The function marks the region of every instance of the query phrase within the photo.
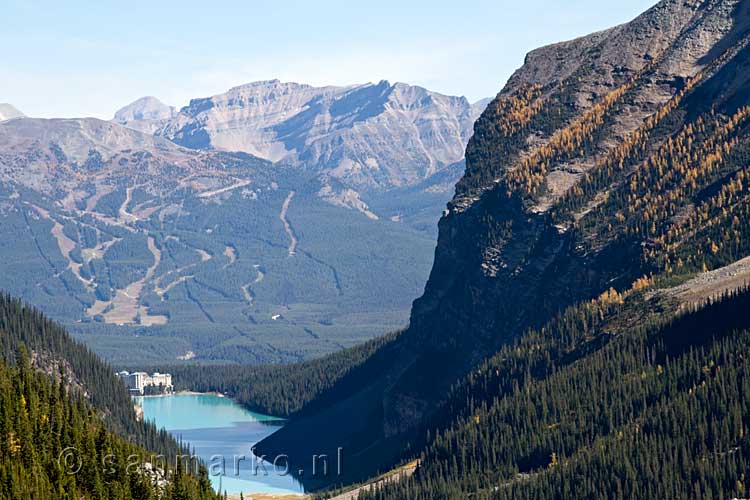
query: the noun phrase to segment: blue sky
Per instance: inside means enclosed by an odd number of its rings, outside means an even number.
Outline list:
[[[467,96],[471,101],[496,94],[529,50],[545,44],[571,38],[627,21],[654,4],[656,0],[572,0],[418,1],[379,0],[374,2],[336,1],[202,1],[136,0],[108,2],[2,0],[0,42],[5,49],[0,62],[0,102],[10,102],[30,116],[47,117],[91,116],[109,119],[118,108],[144,95],[154,95],[170,105],[184,106],[190,98],[216,94],[243,83],[274,78],[317,85],[374,82],[384,79],[416,84],[447,94]]]

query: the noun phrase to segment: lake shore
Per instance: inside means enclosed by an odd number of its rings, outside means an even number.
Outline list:
[[[251,412],[226,395],[213,392],[180,391],[176,393],[139,397],[133,402],[141,406],[143,417],[152,420],[155,424],[180,437],[185,443],[189,443],[198,457],[207,464],[214,455],[229,457],[247,453],[258,442],[283,425],[283,421],[272,416]],[[298,500],[304,498],[302,488],[294,479],[273,476],[266,478],[250,478],[249,461],[243,466],[248,478],[235,480],[228,477],[222,486],[221,478],[211,477],[212,486],[228,491],[228,497],[239,499],[239,492],[243,491],[245,499],[276,500]]]
[[[248,493],[243,495],[244,500],[301,500],[309,497],[309,495],[303,494],[278,494]],[[240,500],[240,495],[227,494],[227,500]]]
[[[220,397],[228,397],[224,394],[219,392],[199,392],[187,390],[182,390],[171,393],[165,394],[143,395],[138,395],[134,397],[150,398],[167,397],[172,396],[195,395],[204,395]]]

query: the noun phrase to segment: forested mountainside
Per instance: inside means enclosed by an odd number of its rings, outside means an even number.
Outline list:
[[[410,327],[357,369],[378,373],[353,390],[347,385],[338,395],[335,385],[327,394],[325,407],[312,404],[289,424],[257,446],[262,454],[288,453],[295,460],[343,446],[352,465],[340,481],[353,481],[386,469],[436,438],[427,434],[447,408],[446,394],[479,364],[530,330],[540,329],[568,307],[643,286],[659,288],[735,262],[750,254],[750,226],[748,222],[748,125],[750,4],[733,0],[691,2],[664,0],[630,23],[600,33],[534,51],[477,122],[466,153],[466,172],[440,225],[435,261],[424,295],[413,304]],[[635,327],[647,327],[638,316],[618,334],[639,342]],[[589,345],[593,351],[578,362],[593,368],[605,346]],[[519,473],[533,470],[542,462],[535,460],[519,466]],[[727,345],[716,344],[714,353],[732,351]],[[559,453],[572,453],[574,439],[564,433],[571,446]],[[704,405],[697,411],[708,412],[714,407]],[[532,454],[528,446],[516,455]],[[726,396],[738,401],[739,391]],[[459,487],[470,491],[478,483]],[[490,445],[479,439],[472,446]]]
[[[194,100],[180,112],[149,96],[118,111],[114,120],[27,118],[7,105],[0,110],[0,265],[4,290],[39,307],[112,363],[150,365],[188,361],[253,364],[297,362],[343,349],[406,325],[411,303],[423,290],[435,244],[436,222],[463,171],[463,153],[475,120],[484,105],[402,84],[387,84],[321,88],[270,81],[240,86],[223,95]]]
[[[296,415],[304,409],[308,410],[312,400],[317,404],[325,404],[325,396],[335,385],[339,393],[342,378],[348,380],[351,387],[355,387],[364,378],[375,374],[356,370],[385,346],[395,340],[401,332],[397,332],[376,338],[359,345],[333,353],[324,357],[287,365],[215,365],[185,364],[162,367],[164,371],[172,374],[176,390],[186,390],[202,392],[218,391],[254,411],[286,418]]]
[[[188,148],[245,152],[270,161],[283,161],[317,173],[328,182],[342,183],[360,193],[413,186],[463,159],[465,145],[471,135],[473,124],[486,105],[486,99],[471,105],[465,97],[446,96],[421,87],[384,81],[374,84],[315,87],[308,85],[272,80],[249,83],[233,88],[226,93],[209,97],[192,99],[188,105],[177,111],[152,98],[140,99],[117,112],[113,120],[126,126],[158,135]]]
[[[73,340],[61,326],[45,317],[39,310],[25,305],[18,299],[2,294],[0,300],[0,351],[4,362],[16,365],[18,353],[22,347],[29,352],[31,367],[54,377],[62,375],[69,391],[82,393],[89,404],[98,411],[100,416],[113,431],[129,437],[139,444],[164,454],[174,454],[181,451],[174,439],[165,432],[157,430],[153,425],[137,421],[133,408],[132,400],[127,390],[116,375],[113,367],[102,361],[87,347]]]
[[[169,434],[136,420],[132,401],[111,367],[100,361],[86,348],[72,341],[60,327],[18,301],[3,295],[0,299],[0,338],[3,356],[0,360],[0,425],[3,435],[0,445],[0,497],[5,499],[58,498],[199,500],[216,498],[204,469],[198,474],[188,474],[175,458],[179,454],[189,454]],[[160,454],[164,459],[153,459]]]
[[[411,302],[423,289],[434,247],[434,223],[448,195],[450,182],[462,169],[448,168],[435,180],[398,193],[404,199],[394,200],[380,193],[376,216],[351,193],[331,180],[325,193],[318,175],[239,153],[191,150],[110,122],[91,119],[48,120],[17,118],[0,122],[0,269],[4,290],[37,306],[113,363],[149,365],[188,359],[255,364],[298,361],[338,350],[402,327],[407,321]],[[370,215],[349,208],[356,205]]]
[[[604,295],[595,301],[570,309],[541,329],[530,332],[477,367],[451,391],[445,413],[450,415],[450,425],[432,429],[414,476],[362,495],[359,499],[426,499],[451,498],[544,499],[707,498],[716,499],[747,498],[747,473],[750,462],[750,439],[745,431],[750,423],[750,319],[746,313],[750,304],[750,293],[744,290],[694,312],[672,316],[664,314],[662,305],[642,299],[643,292]]]

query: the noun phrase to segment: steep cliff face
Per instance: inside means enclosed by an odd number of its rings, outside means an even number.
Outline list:
[[[595,297],[609,288],[626,289],[639,277],[652,273],[673,274],[725,263],[750,253],[743,239],[749,228],[741,222],[747,207],[742,182],[747,156],[747,49],[750,18],[747,3],[734,0],[702,1],[665,0],[630,23],[599,33],[534,51],[476,123],[466,154],[467,169],[443,218],[432,272],[423,296],[413,304],[410,329],[369,364],[379,377],[363,377],[356,391],[351,380],[322,399],[326,404],[312,405],[300,418],[260,445],[264,452],[296,448],[301,458],[320,449],[346,448],[354,465],[348,480],[382,469],[404,450],[395,443],[419,443],[426,423],[439,408],[450,385],[482,359],[530,327],[541,325],[564,306]],[[313,437],[304,448],[292,444],[311,426],[344,419],[354,410],[361,418]],[[732,227],[737,239],[722,239],[706,227]]]
[[[668,118],[665,113],[678,103],[688,84],[705,88],[713,74],[746,49],[748,24],[747,7],[736,1],[686,2],[665,0],[629,24],[583,38],[534,51],[475,124],[475,132],[467,148],[467,168],[446,216],[440,221],[440,235],[434,267],[423,297],[414,304],[411,323],[419,331],[468,331],[494,338],[504,331],[517,334],[511,323],[526,325],[567,302],[586,297],[606,287],[626,285],[645,270],[639,256],[643,237],[628,242],[600,240],[593,245],[590,229],[580,222],[623,182],[613,177],[586,196],[589,201],[571,211],[564,207],[573,195],[581,200],[576,188],[606,162],[625,156],[622,151],[634,138],[646,136],[646,128],[665,127],[657,140],[666,140],[668,124],[655,122],[682,119],[681,111]],[[623,159],[623,167],[635,168],[641,155]],[[509,300],[513,305],[512,319],[499,306]],[[701,103],[704,111],[721,103],[709,101]],[[524,294],[521,310],[515,306],[520,292]],[[526,306],[532,318],[524,318]]]

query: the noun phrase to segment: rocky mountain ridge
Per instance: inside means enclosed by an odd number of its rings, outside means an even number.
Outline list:
[[[420,87],[384,81],[375,84],[317,87],[271,80],[251,83],[233,88],[226,93],[207,98],[194,99],[177,113],[171,116],[169,108],[152,101],[139,100],[117,112],[114,121],[167,138],[178,144],[195,149],[212,149],[244,152],[275,162],[283,161],[337,180],[358,191],[387,189],[414,185],[463,158],[464,147],[472,132],[473,123],[486,104],[486,100],[472,104],[462,97],[446,96]],[[137,118],[145,105],[154,111],[149,117]]]
[[[173,188],[177,185],[165,176],[167,170],[182,169],[185,176],[211,171],[212,155],[181,147],[165,139],[145,134],[105,121],[92,118],[76,119],[40,119],[25,118],[6,122],[0,125],[0,168],[6,179],[12,179],[15,184],[49,195],[66,194],[64,207],[73,208],[92,196],[97,196],[97,190],[109,191],[121,183],[137,186],[139,176],[145,179],[162,179],[157,183],[148,183],[143,185],[156,193],[158,184],[169,185]],[[212,171],[216,182],[221,184],[223,175]],[[197,186],[191,183],[185,186],[193,189]]]
[[[177,115],[177,111],[174,107],[166,105],[155,97],[151,96],[147,96],[137,100],[116,112],[113,119],[114,122],[145,133],[153,134],[162,128],[172,119]]]

